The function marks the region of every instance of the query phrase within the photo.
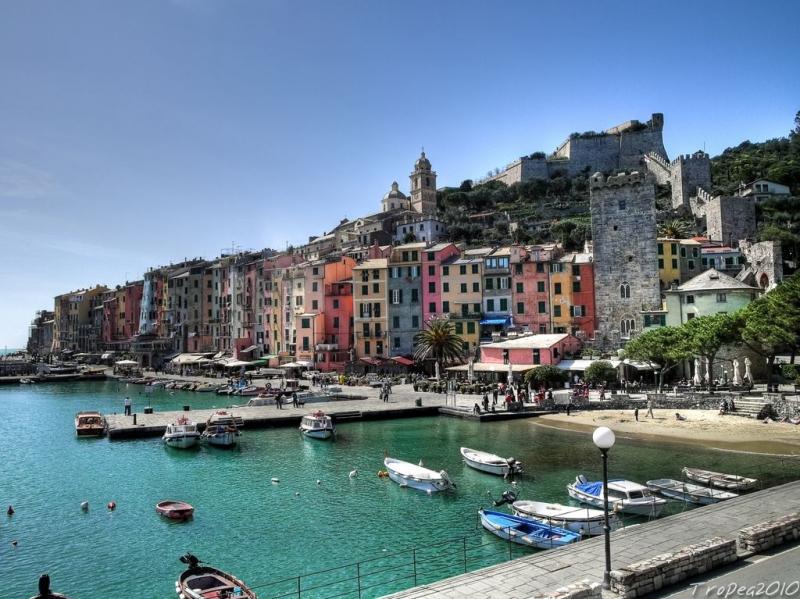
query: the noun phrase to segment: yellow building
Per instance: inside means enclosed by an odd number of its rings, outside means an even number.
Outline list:
[[[572,303],[572,285],[573,277],[571,259],[571,254],[550,263],[550,296],[552,327],[552,333],[567,333],[571,331],[571,319],[570,307]]]
[[[454,332],[462,338],[464,351],[474,352],[479,344],[483,292],[482,287],[484,257],[493,251],[491,247],[482,249],[466,250],[462,253],[461,257],[440,266],[440,277],[442,288],[442,314],[447,315],[453,324]]]
[[[383,358],[388,357],[388,345],[385,340],[388,329],[388,260],[384,258],[366,260],[353,269],[353,293],[355,350],[358,358]]]
[[[658,267],[661,290],[670,289],[673,283],[678,286],[692,278],[701,272],[701,259],[700,252],[701,244],[695,240],[689,239],[657,238]]]

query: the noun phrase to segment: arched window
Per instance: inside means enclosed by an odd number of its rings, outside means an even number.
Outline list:
[[[620,286],[620,297],[623,299],[630,299],[630,286],[627,282],[623,282]]]
[[[620,332],[622,337],[630,337],[631,333],[635,330],[635,320],[627,318],[629,319],[622,319],[620,323]]]

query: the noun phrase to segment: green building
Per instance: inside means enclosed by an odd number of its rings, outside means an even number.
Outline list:
[[[667,326],[678,326],[696,317],[705,316],[721,313],[732,313],[746,306],[758,296],[760,290],[712,268],[696,276],[680,286],[674,286],[670,289],[665,291],[667,313],[666,322]]]

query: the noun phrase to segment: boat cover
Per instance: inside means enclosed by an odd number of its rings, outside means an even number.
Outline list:
[[[603,483],[599,481],[595,482],[578,483],[574,485],[576,489],[586,494],[594,496],[598,496],[602,495],[603,487]]]

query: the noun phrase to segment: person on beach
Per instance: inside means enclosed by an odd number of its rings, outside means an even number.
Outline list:
[[[636,408],[635,406],[634,413],[635,419],[638,423],[639,419],[639,410],[638,405]]]
[[[476,415],[480,415],[481,411],[480,407],[476,402],[473,407],[473,413]]]
[[[497,405],[498,395],[498,390],[496,386],[493,390],[493,396],[492,405],[495,406]]]
[[[571,401],[572,400],[568,399],[566,407],[566,415],[568,416],[570,415],[571,407]]]
[[[131,401],[129,397],[130,396],[126,396],[124,402],[124,413],[127,417],[131,415]]]
[[[653,407],[653,403],[654,403],[652,399],[648,399],[647,406],[648,406],[648,410],[645,417],[649,417],[654,418]]]
[[[484,392],[482,400],[483,406],[483,410],[488,412],[489,408],[489,402],[487,393]]]

